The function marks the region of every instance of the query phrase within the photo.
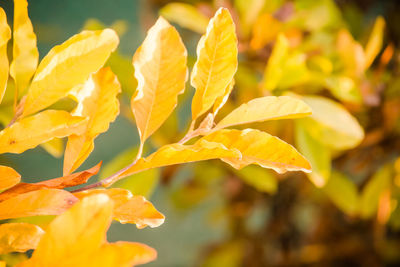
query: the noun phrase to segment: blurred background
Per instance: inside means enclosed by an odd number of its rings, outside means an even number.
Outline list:
[[[254,166],[238,171],[217,160],[151,170],[120,181],[115,186],[129,189],[135,194],[144,194],[167,218],[159,228],[138,230],[135,225],[114,223],[108,233],[108,241],[125,240],[143,242],[158,250],[158,259],[146,266],[400,266],[400,79],[399,74],[400,2],[395,0],[230,0],[201,1],[127,0],[87,0],[71,1],[33,0],[29,3],[29,14],[37,36],[40,59],[52,48],[84,29],[114,28],[120,36],[120,47],[107,62],[122,83],[121,114],[108,131],[96,138],[94,151],[80,169],[86,169],[103,160],[103,169],[96,179],[101,179],[130,163],[140,142],[128,102],[136,87],[131,60],[134,53],[144,39],[146,32],[161,14],[177,28],[188,50],[190,69],[196,60],[195,50],[199,38],[205,31],[208,21],[220,6],[228,7],[235,20],[239,42],[239,68],[235,78],[236,84],[230,100],[221,111],[220,118],[239,105],[253,98],[268,95],[297,94],[313,108],[314,115],[308,119],[253,124],[248,126],[264,130],[296,146],[312,163],[314,171],[311,175],[296,172],[282,175]],[[61,176],[63,142],[59,141],[30,150],[21,155],[8,154],[0,156],[0,163],[16,168],[26,183]],[[162,145],[178,141],[185,134],[190,122],[190,102],[195,90],[187,82],[187,90],[179,99],[177,110],[151,139],[145,150],[146,156]],[[2,0],[0,4],[5,10],[12,26],[13,3],[9,0]],[[4,105],[0,110],[0,122],[4,127],[8,119]],[[73,103],[58,103],[65,109],[73,109]]]

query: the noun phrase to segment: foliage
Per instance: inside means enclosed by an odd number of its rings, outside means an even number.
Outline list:
[[[101,180],[91,184],[86,184],[89,179],[98,173],[101,163],[87,170],[75,172],[93,151],[95,138],[106,131],[119,114],[120,106],[118,98],[121,88],[118,78],[109,67],[104,67],[108,59],[118,46],[119,38],[113,29],[85,30],[52,49],[39,63],[35,35],[28,15],[27,0],[14,0],[13,51],[11,63],[8,71],[7,44],[11,36],[4,11],[0,8],[2,37],[0,56],[7,67],[0,87],[6,92],[1,106],[5,111],[2,121],[4,127],[0,133],[0,153],[21,153],[41,145],[53,152],[60,148],[59,138],[68,138],[64,154],[63,177],[42,180],[37,183],[20,182],[21,176],[9,166],[1,166],[0,220],[6,220],[0,227],[2,253],[34,251],[32,257],[27,260],[21,260],[16,266],[128,266],[145,263],[156,258],[155,250],[143,244],[124,242],[108,243],[104,237],[112,219],[124,223],[134,223],[138,228],[157,227],[163,223],[165,218],[153,205],[142,196],[132,194],[129,190],[120,188],[100,189],[96,187],[108,187],[125,177],[154,168],[210,159],[220,159],[239,170],[249,165],[254,164],[283,173],[287,171],[312,171],[309,162],[291,145],[278,138],[258,129],[224,129],[233,126],[271,120],[306,117],[312,113],[311,108],[303,100],[290,96],[266,96],[254,98],[217,120],[216,116],[227,101],[234,87],[234,78],[238,65],[238,43],[234,22],[227,8],[219,8],[209,22],[205,33],[197,45],[197,59],[191,73],[191,84],[196,90],[192,102],[192,118],[188,131],[180,141],[174,140],[161,146],[148,156],[143,156],[146,141],[160,128],[174,111],[178,101],[178,96],[184,92],[188,75],[186,49],[177,30],[162,17],[150,28],[144,41],[133,57],[134,75],[138,83],[137,88],[131,99],[131,106],[140,138],[140,143],[136,157],[130,154],[130,163]],[[15,218],[55,215],[40,226],[33,224],[12,222]],[[73,107],[69,108],[65,101],[72,102]],[[70,188],[81,185],[78,189]]]

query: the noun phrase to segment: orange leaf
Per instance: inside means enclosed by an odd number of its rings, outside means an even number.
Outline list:
[[[32,184],[28,183],[20,183],[9,189],[5,191],[0,194],[0,201],[13,197],[17,195],[37,190],[46,188],[61,189],[78,185],[85,183],[94,175],[96,175],[100,169],[102,162],[89,169],[84,171],[57,178],[52,179]]]
[[[40,190],[34,191],[22,194],[19,195],[0,202],[0,220],[14,218],[33,216],[40,215],[55,215],[59,214],[63,212],[73,205],[78,199],[70,193],[66,191],[57,189],[42,189]]]
[[[163,223],[165,219],[164,215],[157,211],[153,205],[142,196],[133,196],[128,190],[116,188],[110,189],[97,189],[84,191],[73,194],[80,199],[93,195],[98,194],[107,194],[114,202],[114,218],[122,223],[132,223],[136,224],[139,229],[143,228],[147,226],[153,227],[157,227]]]
[[[20,174],[10,167],[6,166],[1,166],[0,164],[0,190],[6,189],[13,186],[18,183],[19,183],[21,177]]]

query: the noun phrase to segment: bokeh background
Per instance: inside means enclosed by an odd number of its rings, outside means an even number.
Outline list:
[[[384,266],[398,266],[400,262],[400,217],[394,204],[389,218],[382,223],[377,219],[376,211],[369,218],[348,214],[324,191],[315,187],[303,174],[297,173],[281,176],[257,168],[243,175],[257,176],[266,181],[261,190],[249,184],[234,170],[215,160],[207,163],[196,163],[150,171],[133,177],[122,185],[136,193],[144,193],[167,218],[162,227],[139,230],[133,225],[113,223],[108,233],[108,241],[125,240],[143,242],[158,250],[158,259],[146,266]],[[123,87],[121,114],[108,131],[96,138],[94,151],[80,169],[87,169],[102,160],[105,167],[101,176],[129,162],[139,140],[128,104],[135,87],[131,58],[143,40],[147,30],[156,20],[161,9],[172,1],[152,0],[73,0],[69,1],[33,0],[29,2],[29,13],[37,36],[40,59],[53,47],[84,29],[112,27],[120,34],[120,47],[108,64],[119,77]],[[325,91],[323,85],[293,84],[278,90],[321,95],[342,103],[362,124],[369,142],[360,148],[353,148],[332,157],[334,168],[347,176],[360,192],[382,166],[390,165],[392,169],[388,176],[394,181],[396,174],[396,160],[400,154],[398,125],[400,81],[397,77],[399,58],[397,47],[400,41],[400,2],[395,0],[340,0],[320,2],[333,4],[340,13],[327,32],[333,35],[337,28],[346,27],[356,40],[365,44],[377,15],[383,16],[386,22],[384,42],[378,55],[390,44],[394,51],[379,80],[371,82],[371,90],[377,90],[379,101],[371,106],[364,96],[359,104]],[[245,68],[241,71],[233,106],[243,99],[264,94],[257,89],[262,79],[262,72],[269,58],[275,39],[252,52],[246,46],[251,37],[242,34],[240,62]],[[42,146],[19,155],[0,155],[0,164],[5,164],[17,169],[27,183],[62,175],[62,157],[51,156]],[[177,112],[151,141],[146,154],[163,144],[179,140],[188,126],[190,115],[190,100],[195,90],[187,85],[187,92],[180,97]],[[185,1],[207,16],[221,6],[232,8],[247,1],[216,1]],[[194,65],[196,44],[201,35],[175,23],[189,52],[189,64]],[[293,143],[293,124],[265,124],[256,125]],[[317,5],[316,1],[274,1],[274,9],[266,10],[272,14],[285,11],[289,4]],[[371,81],[381,63],[378,58],[362,79]],[[11,0],[1,0],[0,4],[6,11],[11,26],[13,5]],[[392,181],[393,187],[390,199],[394,201],[398,198],[396,183]],[[340,200],[349,201],[340,189],[333,192]],[[314,32],[309,29],[303,30],[303,42]],[[388,130],[386,121],[393,120],[395,125]],[[385,100],[398,100],[387,106]],[[377,199],[377,210],[383,204]],[[307,85],[314,88],[310,91],[306,90]],[[246,95],[245,90],[253,92]]]

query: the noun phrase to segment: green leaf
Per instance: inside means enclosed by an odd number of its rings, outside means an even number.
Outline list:
[[[328,180],[331,174],[331,154],[329,149],[316,139],[311,136],[308,130],[310,130],[300,121],[296,121],[295,134],[296,143],[297,147],[302,154],[307,158],[310,163],[312,167],[312,172],[307,174],[312,183],[318,187],[324,186]]]
[[[358,210],[358,200],[359,200],[357,187],[347,176],[342,173],[335,171],[333,171],[330,178],[326,184],[323,188],[323,190],[328,196],[335,205],[344,212],[349,215],[355,215]]]
[[[362,218],[369,218],[373,216],[376,212],[378,208],[379,200],[383,192],[390,187],[391,183],[391,178],[393,175],[392,165],[388,164],[382,167],[373,175],[364,188],[361,195],[360,204],[360,214]]]
[[[245,183],[257,189],[258,191],[272,194],[276,193],[278,187],[278,183],[275,177],[270,171],[266,170],[261,167],[253,165],[251,165],[244,168],[239,171],[237,171],[238,177],[242,179]]]

